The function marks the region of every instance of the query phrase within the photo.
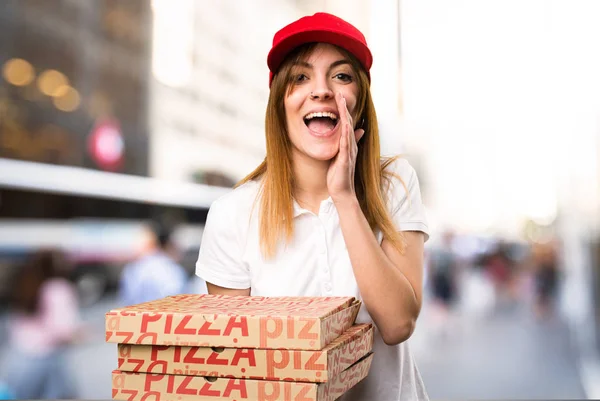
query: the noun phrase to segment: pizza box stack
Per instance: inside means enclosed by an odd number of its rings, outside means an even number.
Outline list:
[[[373,355],[373,325],[354,324],[361,302],[353,297],[274,297],[202,295],[178,295],[136,305],[112,310],[106,314],[106,342],[117,343],[118,367],[112,374],[112,398],[118,400],[141,401],[201,401],[205,400],[256,401],[334,401],[368,375]]]

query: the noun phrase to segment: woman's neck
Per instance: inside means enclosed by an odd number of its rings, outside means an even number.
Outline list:
[[[293,161],[294,185],[294,197],[300,206],[313,212],[318,213],[321,202],[329,197],[327,185],[327,172],[331,161],[319,161],[305,157],[295,157]]]

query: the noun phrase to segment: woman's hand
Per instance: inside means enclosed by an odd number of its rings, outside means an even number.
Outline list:
[[[327,183],[328,191],[334,203],[350,199],[356,199],[354,184],[354,178],[356,161],[358,149],[357,144],[364,134],[364,129],[358,129],[354,130],[353,120],[347,107],[345,99],[341,93],[337,93],[335,97],[338,109],[340,120],[341,128],[339,151],[335,158],[331,161],[327,176]]]

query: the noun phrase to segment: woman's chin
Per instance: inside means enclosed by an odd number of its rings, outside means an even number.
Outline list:
[[[332,149],[328,150],[322,150],[318,151],[308,152],[308,156],[315,160],[322,161],[329,161],[333,159],[337,154],[338,153],[338,149]]]
[[[334,143],[332,140],[332,143],[324,144],[325,143],[317,144],[302,144],[305,146],[298,147],[294,147],[294,151],[302,158],[309,158],[313,160],[320,161],[329,161],[333,159],[338,154],[339,150],[339,143]]]

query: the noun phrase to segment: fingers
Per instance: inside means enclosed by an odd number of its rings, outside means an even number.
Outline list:
[[[357,152],[357,143],[364,134],[364,129],[360,129],[354,130],[353,125],[352,118],[347,107],[346,101],[341,92],[338,92],[335,97],[341,122],[342,135],[340,135],[340,151],[339,153],[345,162],[349,161],[354,158]]]
[[[346,123],[350,125],[350,127],[353,127],[352,120],[352,118],[348,110],[346,100],[343,96],[341,92],[338,92],[335,97],[336,102],[338,107],[339,116],[341,120],[341,122],[345,124]]]
[[[341,120],[342,125],[342,129],[344,130],[347,135],[351,135],[354,130],[353,120],[348,109],[346,100],[343,96],[341,92],[338,92],[335,97],[338,108],[339,116]]]
[[[345,99],[342,94],[341,92],[337,92],[335,96],[335,100],[338,108],[339,116],[341,120],[343,124],[347,120],[348,112]]]
[[[340,148],[338,154],[339,157],[345,162],[348,158],[348,150],[349,144],[346,125],[342,123],[343,124],[341,128],[342,129],[342,133],[340,136]]]

